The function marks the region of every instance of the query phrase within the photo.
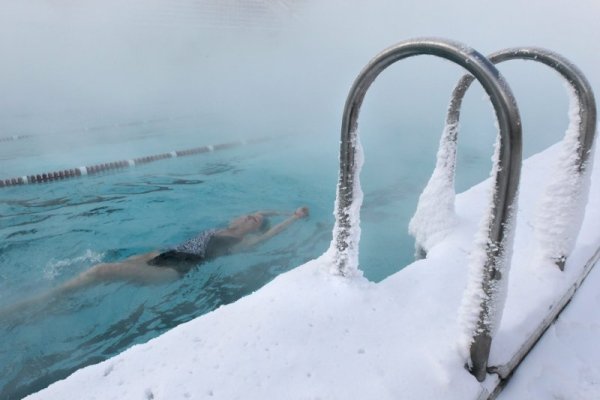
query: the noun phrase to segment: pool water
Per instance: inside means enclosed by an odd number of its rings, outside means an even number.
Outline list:
[[[0,229],[3,239],[0,249],[0,302],[3,306],[14,304],[36,293],[42,293],[100,262],[118,261],[131,255],[167,247],[183,241],[204,229],[221,226],[234,217],[254,210],[271,209],[291,211],[304,204],[311,209],[311,219],[299,221],[281,234],[251,252],[224,257],[203,265],[175,283],[144,287],[119,282],[86,289],[65,298],[0,316],[0,376],[1,398],[16,397],[40,388],[80,367],[109,357],[136,343],[143,342],[174,326],[254,291],[277,275],[321,254],[327,247],[331,237],[335,168],[328,166],[329,194],[315,197],[314,193],[323,193],[322,182],[312,182],[306,174],[290,174],[290,168],[299,167],[301,160],[292,153],[281,154],[282,138],[272,142],[148,165],[119,173],[88,177],[59,183],[8,188],[0,198]],[[287,167],[275,168],[286,157]]]

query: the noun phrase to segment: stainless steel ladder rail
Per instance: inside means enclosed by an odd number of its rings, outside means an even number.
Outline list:
[[[575,92],[579,103],[579,117],[577,159],[576,169],[580,176],[584,174],[587,163],[592,147],[596,130],[596,106],[592,88],[582,72],[566,58],[556,53],[546,49],[534,47],[507,48],[491,54],[487,57],[492,63],[497,64],[505,61],[517,59],[536,61],[546,65],[555,70],[562,76]],[[464,96],[475,78],[471,75],[465,75],[459,81],[453,91],[446,119],[446,127],[455,127],[444,132],[448,137],[442,138],[442,142],[448,143],[454,147],[448,151],[456,153],[456,148],[460,110]],[[456,162],[455,156],[444,163],[445,175],[455,176]],[[558,267],[562,270],[569,254],[561,254],[554,260]],[[417,254],[423,257],[427,254],[421,243],[416,243]],[[573,221],[578,231],[582,221]]]
[[[359,235],[354,233],[359,229],[358,216],[360,201],[355,204],[354,193],[359,187],[355,187],[360,169],[357,163],[358,139],[357,133],[360,108],[369,87],[381,72],[396,62],[409,57],[425,54],[441,57],[460,65],[478,79],[489,96],[495,111],[500,131],[500,145],[494,182],[494,193],[485,222],[488,236],[485,248],[486,260],[482,266],[483,276],[482,289],[485,294],[479,304],[477,328],[473,334],[470,350],[470,370],[481,382],[485,377],[493,331],[493,309],[503,309],[502,299],[497,292],[497,288],[505,284],[506,272],[510,266],[510,261],[503,258],[504,253],[512,250],[512,221],[515,215],[522,154],[522,143],[520,117],[512,92],[501,75],[491,62],[475,50],[456,42],[440,39],[421,38],[402,42],[383,51],[368,63],[355,80],[346,101],[341,128],[340,165],[336,203],[336,219],[333,235],[335,273],[345,276],[353,276],[358,268],[358,249]]]

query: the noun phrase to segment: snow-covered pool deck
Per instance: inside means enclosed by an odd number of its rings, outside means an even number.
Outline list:
[[[27,399],[314,399],[475,399],[493,389],[498,380],[491,376],[481,385],[463,367],[465,361],[458,352],[458,312],[467,280],[468,257],[486,203],[489,180],[459,195],[456,206],[459,222],[454,232],[430,251],[427,259],[416,262],[377,284],[359,278],[347,279],[329,275],[331,257],[327,254],[279,277],[255,293],[180,326],[145,344],[136,346],[109,360],[81,370]],[[536,206],[548,179],[552,179],[551,164],[559,149],[553,147],[525,161],[522,175],[514,252],[506,306],[501,325],[492,346],[491,365],[502,364],[509,360],[544,317],[546,312],[577,280],[584,266],[600,247],[600,157],[596,154],[585,220],[574,251],[563,272],[538,260],[532,226]],[[600,398],[600,359],[594,358],[596,365],[581,367],[581,357],[570,357],[564,348],[559,351],[565,361],[578,362],[579,375],[550,374],[553,386],[563,391],[569,399]],[[591,308],[580,307],[581,311],[565,331],[571,336],[581,332],[587,339],[580,342],[573,336],[573,354],[584,353],[578,346],[592,345],[591,337],[599,338],[600,322],[587,321]],[[512,391],[510,398],[546,398],[554,392],[539,389],[545,379],[535,376],[536,394],[544,397],[531,397],[527,376],[517,375],[522,385],[507,388]],[[599,303],[600,274],[593,272],[574,298],[594,292],[592,299]],[[557,340],[541,340],[534,354],[554,354]],[[573,392],[582,373],[590,384],[583,395]],[[564,385],[557,381],[566,378]]]

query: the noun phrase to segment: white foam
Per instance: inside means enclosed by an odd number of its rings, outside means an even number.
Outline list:
[[[104,253],[99,253],[95,252],[88,248],[82,255],[70,258],[58,260],[51,259],[45,266],[43,270],[46,279],[51,280],[60,275],[64,271],[83,263],[88,264],[95,264],[101,262],[104,256]]]

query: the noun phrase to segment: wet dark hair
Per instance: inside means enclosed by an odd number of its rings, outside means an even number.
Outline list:
[[[264,233],[270,229],[271,225],[270,220],[266,217],[263,216],[263,220],[261,225],[258,229],[258,230],[260,233]]]

